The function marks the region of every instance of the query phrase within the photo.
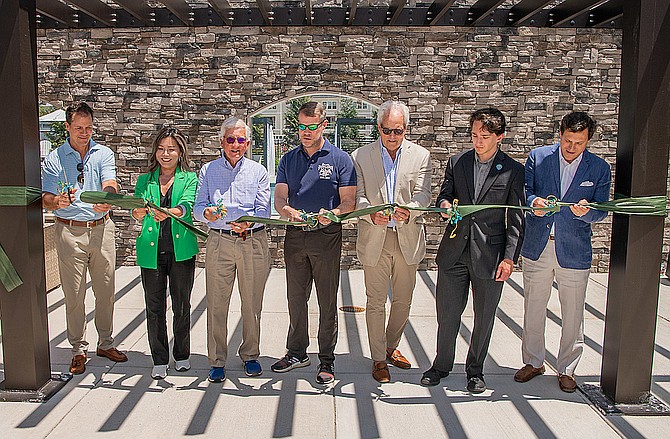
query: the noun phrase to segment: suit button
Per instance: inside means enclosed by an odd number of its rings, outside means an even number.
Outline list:
[[[156,244],[154,242],[150,242],[150,246],[154,247],[153,246]]]
[[[180,236],[181,235],[177,234],[176,233],[175,238],[179,239],[177,238],[180,238]]]
[[[546,228],[550,228],[550,225],[548,224],[547,223]]]
[[[464,239],[467,240],[468,239],[468,235],[464,235]]]
[[[152,232],[153,228],[151,227],[149,227],[148,230],[150,232]]]
[[[473,216],[471,218],[472,221],[476,220],[476,218],[477,217]]]

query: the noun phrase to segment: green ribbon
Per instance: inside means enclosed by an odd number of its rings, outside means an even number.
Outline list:
[[[0,186],[0,206],[27,206],[40,199],[41,199],[41,189],[33,187],[17,186]],[[2,245],[0,243],[0,282],[9,293],[24,283],[13,265]]]
[[[93,191],[85,191],[80,195],[80,199],[84,202],[94,204],[111,204],[126,209],[131,209],[148,207],[154,210],[164,213],[182,225],[188,230],[195,234],[195,236],[203,241],[207,239],[208,234],[165,209],[152,202],[137,197],[107,192]]]

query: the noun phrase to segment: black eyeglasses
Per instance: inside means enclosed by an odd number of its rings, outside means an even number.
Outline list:
[[[248,140],[244,137],[232,137],[232,136],[226,138],[226,142],[229,144],[234,144],[237,140],[237,143],[242,144],[246,142]]]
[[[309,129],[310,131],[314,131],[318,129],[322,124],[324,121],[323,119],[321,122],[314,124],[304,125],[306,124],[298,124],[298,129],[302,131],[306,130],[304,129]]]
[[[381,130],[384,135],[389,135],[392,133],[399,136],[403,134],[405,131],[405,129],[404,128],[400,129],[401,128],[394,129],[381,127]]]
[[[78,163],[77,166],[77,171],[80,172],[80,173],[77,178],[77,182],[82,185],[84,184],[84,176],[83,172],[84,168],[84,164],[82,163]]]

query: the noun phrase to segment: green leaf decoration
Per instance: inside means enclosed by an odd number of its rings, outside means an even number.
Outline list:
[[[8,292],[10,292],[22,284],[23,282],[10,260],[3,247],[0,244],[0,281]]]

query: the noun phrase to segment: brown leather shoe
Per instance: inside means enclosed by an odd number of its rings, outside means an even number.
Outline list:
[[[517,382],[524,383],[530,380],[536,376],[543,374],[545,371],[545,367],[543,364],[540,368],[536,368],[529,364],[527,364],[516,372],[513,379]]]
[[[390,352],[387,348],[387,362],[391,364],[396,367],[403,369],[411,369],[411,363],[401,354],[399,350],[396,349]]]
[[[86,355],[75,355],[72,359],[71,364],[69,368],[69,372],[76,375],[84,373],[85,371]]]
[[[385,362],[373,362],[373,368],[372,375],[375,380],[381,383],[386,383],[390,382],[390,374],[388,366]]]
[[[101,357],[105,357],[115,362],[126,362],[128,359],[128,357],[117,349],[113,347],[112,348],[105,350],[98,348],[96,351],[96,355]]]
[[[559,374],[558,376],[559,386],[562,391],[569,393],[571,393],[575,391],[577,387],[577,384],[573,376],[568,375],[564,374]]]

